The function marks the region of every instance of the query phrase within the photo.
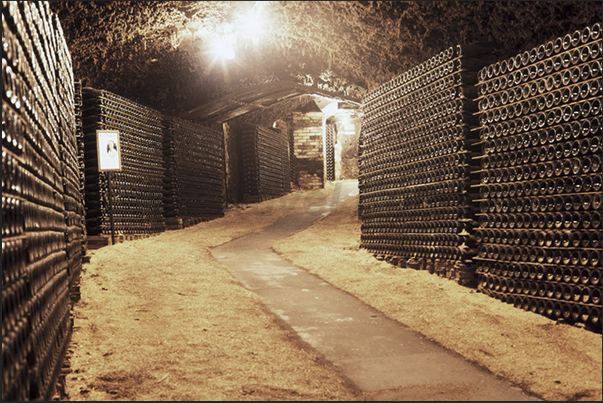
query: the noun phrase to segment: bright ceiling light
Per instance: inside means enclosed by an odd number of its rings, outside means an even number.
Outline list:
[[[223,61],[228,60],[233,60],[235,57],[235,49],[239,49],[243,43],[247,45],[250,41],[257,45],[260,38],[264,33],[263,2],[256,2],[252,8],[244,15],[238,17],[235,23],[231,24],[225,24],[217,29],[215,35],[211,41],[211,53],[215,56],[215,60],[219,59]],[[196,36],[203,36],[202,31],[196,30]]]
[[[234,43],[224,38],[220,38],[214,43],[213,52],[218,58],[225,60],[232,60],[235,56]]]
[[[353,133],[355,130],[355,126],[353,117],[348,113],[344,113],[346,114],[339,114],[340,122],[341,127],[344,133],[349,134]]]
[[[245,14],[238,17],[237,22],[237,29],[245,41],[252,41],[256,46],[259,42],[259,38],[265,33],[265,17],[264,12],[265,2],[260,1],[256,1],[251,9]]]
[[[224,32],[218,35],[214,40],[212,46],[212,50],[215,56],[223,60],[231,60],[235,58],[235,53],[236,35],[232,31],[232,25],[228,25],[224,27]]]

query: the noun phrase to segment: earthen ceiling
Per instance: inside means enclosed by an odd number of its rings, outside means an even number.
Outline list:
[[[478,41],[489,41],[499,57],[509,57],[556,37],[602,20],[601,1],[573,1],[363,1],[307,2],[274,1],[264,2],[195,1],[52,1],[51,6],[59,15],[72,57],[75,77],[83,80],[85,85],[108,90],[169,113],[180,115],[217,99],[260,84],[279,82],[295,82],[359,98],[364,93],[450,46]],[[234,43],[235,57],[231,60],[217,60],[210,50],[217,34],[238,34]],[[262,32],[256,37],[239,30],[251,12],[257,12],[254,18],[263,20]]]

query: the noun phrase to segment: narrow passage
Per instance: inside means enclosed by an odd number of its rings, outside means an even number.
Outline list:
[[[212,253],[245,287],[257,294],[271,311],[283,320],[306,342],[342,370],[343,374],[371,398],[383,400],[537,400],[515,387],[501,380],[430,341],[399,323],[385,317],[373,308],[280,257],[270,248],[276,241],[292,235],[306,228],[336,209],[338,204],[357,194],[357,181],[337,182],[333,194],[301,213],[291,215],[262,230],[213,248]]]

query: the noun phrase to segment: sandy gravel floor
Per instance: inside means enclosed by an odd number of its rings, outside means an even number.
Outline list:
[[[326,190],[291,194],[282,199],[230,209],[223,218],[178,231],[172,231],[143,240],[127,242],[93,252],[91,263],[85,265],[81,283],[82,301],[76,305],[75,329],[71,349],[71,372],[66,379],[67,400],[356,400],[365,398],[346,382],[333,367],[305,345],[263,308],[257,296],[240,286],[208,252],[209,248],[260,229],[319,200],[334,189],[330,185]],[[360,223],[357,219],[355,199],[308,229],[275,245],[275,249],[289,259],[431,339],[503,377],[548,400],[601,400],[602,343],[600,335],[523,311],[426,272],[396,268],[359,249]]]
[[[423,271],[397,268],[385,262],[377,260],[365,250],[359,250],[360,222],[357,218],[357,199],[348,201],[344,206],[306,230],[276,244],[273,248],[296,265],[305,268],[332,284],[350,293],[394,319],[423,334],[429,338],[500,376],[546,400],[602,400],[602,335],[578,327],[553,321],[540,315],[518,309],[470,289]]]
[[[265,311],[257,296],[240,286],[209,254],[208,248],[257,230],[316,201],[327,193],[323,191],[292,194],[283,199],[267,202],[247,208],[233,208],[224,218],[178,231],[172,231],[143,240],[131,241],[100,249],[92,253],[91,263],[85,264],[81,282],[82,300],[75,307],[75,328],[71,348],[71,372],[66,379],[67,400],[354,400],[360,396],[321,356],[303,345],[294,333],[281,327],[273,316]]]

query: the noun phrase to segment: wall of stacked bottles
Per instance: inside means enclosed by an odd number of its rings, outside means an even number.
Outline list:
[[[77,153],[76,157],[77,161],[77,168],[79,196],[81,199],[81,205],[83,210],[79,222],[82,236],[80,241],[82,262],[87,253],[87,233],[86,228],[84,200],[84,191],[85,181],[84,174],[85,170],[84,161],[84,147],[82,127],[82,99],[81,90],[82,86],[80,80],[74,80],[73,106],[75,122],[75,137],[77,144]],[[79,301],[81,297],[80,290],[80,274],[78,271],[70,283],[70,291],[72,303]]]
[[[464,283],[474,282],[474,269],[471,263],[475,248],[471,238],[473,223],[470,169],[472,144],[477,141],[477,134],[471,131],[476,122],[474,114],[478,107],[474,101],[478,69],[493,61],[490,48],[477,45],[449,48],[420,65],[384,84],[366,96],[363,103],[364,118],[361,134],[359,160],[360,214],[362,219],[361,246],[379,257],[403,266],[429,270]]]
[[[82,109],[83,105],[82,98],[82,84],[80,80],[74,80],[74,109],[76,137],[77,143],[77,164],[78,170],[80,195],[82,199],[82,204],[84,208],[84,213],[82,216],[81,225],[84,236],[82,242],[82,256],[86,256],[87,252],[87,235],[85,215],[84,197],[85,191],[85,165],[84,161],[85,157],[85,152],[84,137],[82,127]],[[79,297],[75,297],[76,301],[80,298]]]
[[[99,172],[97,154],[96,130],[119,130],[120,136],[122,171],[111,173],[112,207],[116,234],[133,235],[143,235],[161,232],[166,229],[163,213],[163,180],[165,171],[163,157],[163,116],[158,112],[110,92],[88,88],[82,88],[83,108],[83,127],[85,150],[85,196],[87,231],[88,236],[110,235],[111,231],[108,199],[107,176],[106,172]]]
[[[290,174],[289,178],[290,188],[292,184],[296,184],[297,180],[296,169],[296,160],[294,144],[295,146],[294,128],[292,115],[288,117],[287,124],[288,130],[287,130],[289,146],[289,152],[288,156],[289,160],[289,170]]]
[[[335,156],[334,141],[336,133],[336,123],[326,123],[325,146],[326,172],[326,180],[331,181],[335,181]]]
[[[601,74],[601,25],[595,24],[486,67],[481,71],[478,84],[482,143],[479,227],[476,234],[479,245],[479,290],[498,299],[547,316],[600,326],[601,306]]]
[[[82,179],[80,175],[79,151],[76,127],[75,103],[76,98],[70,53],[67,48],[66,43],[62,43],[57,49],[56,85],[57,89],[57,109],[60,126],[60,151],[63,179],[65,214],[67,228],[65,233],[67,246],[70,298],[75,301],[79,300],[79,282],[82,263],[83,249],[85,241],[85,216],[83,200],[81,191],[82,185]],[[54,15],[54,30],[59,33],[58,38],[64,38],[58,16]]]
[[[2,126],[2,400],[50,400],[63,362],[71,331],[69,283],[80,267],[76,247],[80,234],[76,222],[81,213],[77,190],[72,187],[77,166],[72,159],[75,132],[72,111],[73,81],[67,48],[57,19],[51,12],[47,2],[24,2],[2,1]]]
[[[164,137],[165,178],[164,211],[167,227],[181,228],[198,222],[223,216],[224,196],[224,140],[221,132],[178,118],[167,118],[164,123],[166,129]]]
[[[244,180],[243,187],[243,193],[252,196],[258,196],[262,200],[283,196],[291,191],[290,178],[289,139],[280,132],[260,126],[248,126],[241,132],[241,153],[243,176]]]

